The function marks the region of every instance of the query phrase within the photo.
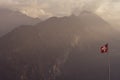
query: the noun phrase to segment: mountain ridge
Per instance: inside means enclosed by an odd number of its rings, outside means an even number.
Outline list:
[[[9,32],[15,28],[16,27],[18,27],[22,25],[34,25],[42,20],[36,18],[36,19],[29,17],[17,11],[10,10],[5,8],[0,8],[0,18],[1,16],[0,21],[0,36],[4,35],[8,32]]]
[[[87,13],[87,15],[83,16],[84,15],[78,16],[72,16],[59,18],[55,17],[49,18],[48,20],[44,21],[32,26],[25,26],[19,27],[15,29],[11,32],[4,36],[0,38],[0,64],[4,65],[0,67],[0,72],[1,76],[2,76],[1,80],[19,80],[23,79],[30,80],[72,80],[76,79],[80,80],[107,80],[107,77],[104,76],[107,74],[106,65],[106,56],[98,56],[99,52],[99,46],[104,43],[107,42],[111,43],[116,36],[116,31],[112,29],[108,23],[104,21],[99,17],[96,17],[96,15]],[[7,74],[7,70],[8,71],[10,75]],[[7,65],[8,68],[4,67]],[[94,22],[97,21],[97,23]],[[1,62],[4,61],[4,63]],[[96,68],[96,70],[93,69]],[[4,72],[4,74],[1,73]]]

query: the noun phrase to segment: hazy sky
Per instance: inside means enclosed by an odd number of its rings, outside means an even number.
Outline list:
[[[15,10],[17,10],[27,15],[35,18],[36,17],[40,17],[44,18],[42,17],[57,16],[62,16],[71,15],[71,13],[78,13],[84,10],[88,10],[93,12],[101,16],[102,17],[106,20],[113,23],[119,24],[120,20],[120,0],[0,0],[0,7],[3,7]]]

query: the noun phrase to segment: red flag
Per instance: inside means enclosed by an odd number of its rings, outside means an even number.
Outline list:
[[[100,49],[101,53],[107,53],[108,51],[108,44],[106,44],[102,46],[101,47]]]

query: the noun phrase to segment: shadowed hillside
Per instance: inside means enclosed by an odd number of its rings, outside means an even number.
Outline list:
[[[16,29],[4,36],[0,39],[0,66],[0,76],[1,74],[0,80],[108,80],[107,75],[108,75],[107,70],[107,56],[103,54],[102,56],[99,51],[99,47],[103,44],[107,42],[111,44],[115,41],[120,40],[117,38],[116,40],[117,32],[113,29],[111,28],[109,24],[95,14],[88,12],[84,12],[78,16],[71,15],[73,16],[59,18],[55,17],[49,18],[49,19],[34,26],[22,26]],[[115,43],[114,46],[116,45]]]

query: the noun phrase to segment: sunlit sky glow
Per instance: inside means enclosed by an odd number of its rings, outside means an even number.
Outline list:
[[[72,14],[73,13],[77,13],[82,11],[85,10],[91,11],[95,13],[103,18],[108,21],[114,24],[119,24],[120,20],[120,0],[0,0],[0,7],[7,8],[14,10],[20,11],[21,12],[31,17],[37,18],[35,17],[37,17],[41,18],[55,16],[67,16]]]

